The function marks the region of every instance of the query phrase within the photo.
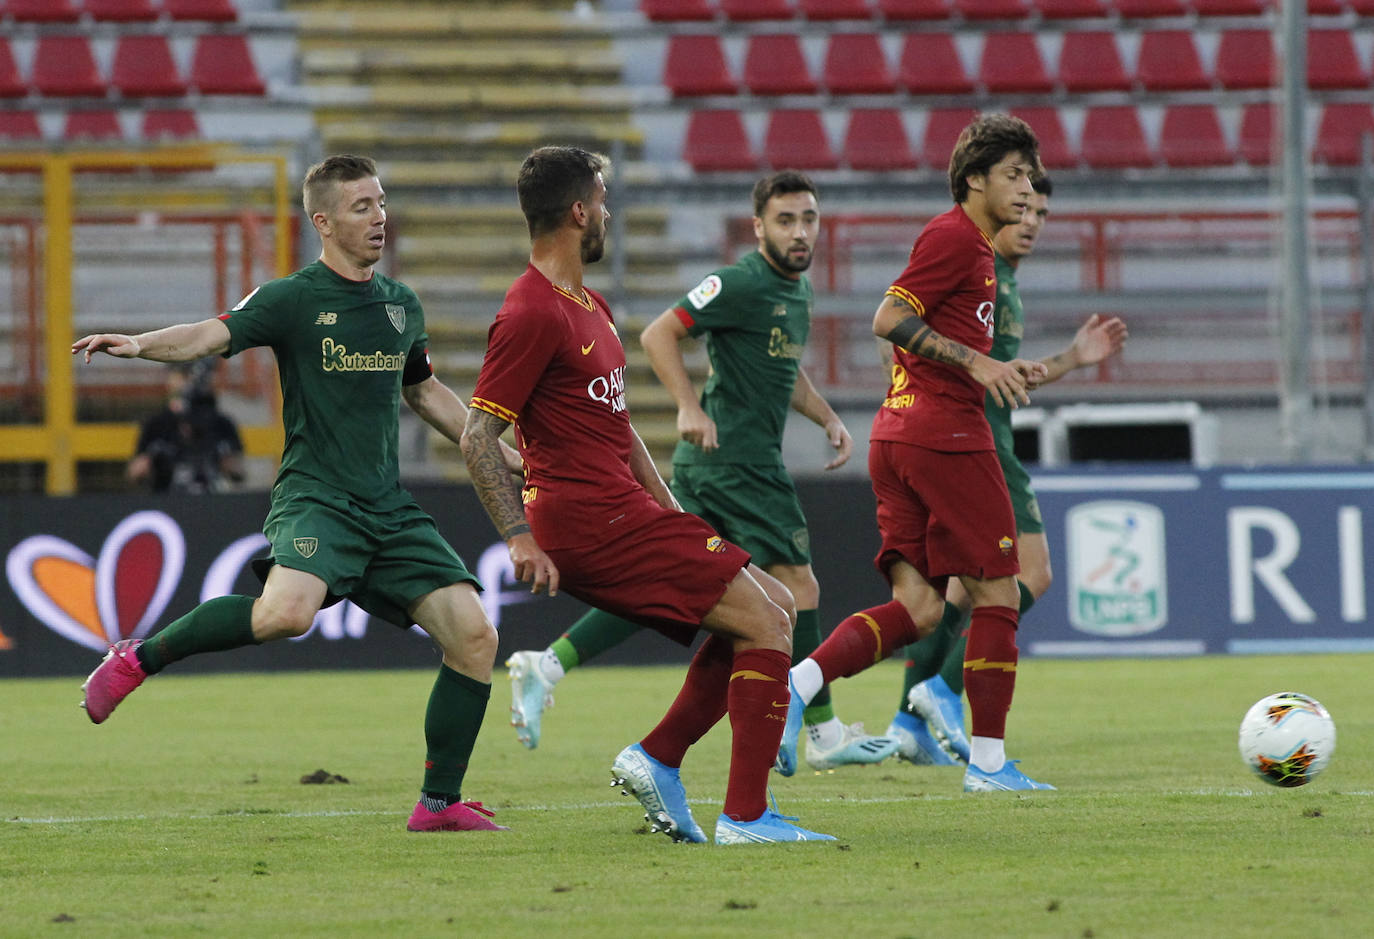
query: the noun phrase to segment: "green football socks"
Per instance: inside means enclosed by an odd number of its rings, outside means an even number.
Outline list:
[[[424,731],[427,753],[422,789],[425,794],[449,796],[451,801],[458,801],[470,757],[489,701],[491,685],[464,675],[441,663],[429,700],[424,721]]]
[[[229,595],[208,600],[168,625],[138,646],[137,656],[145,671],[150,675],[158,673],[167,665],[195,654],[228,650],[258,643],[252,632],[252,609],[255,598],[239,595]]]

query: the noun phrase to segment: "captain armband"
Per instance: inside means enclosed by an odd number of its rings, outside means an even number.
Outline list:
[[[893,343],[904,350],[911,351],[914,340],[929,332],[929,328],[922,322],[920,316],[910,315],[900,320],[883,338]]]

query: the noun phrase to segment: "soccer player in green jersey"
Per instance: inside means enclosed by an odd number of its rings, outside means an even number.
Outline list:
[[[273,559],[260,597],[228,596],[208,600],[147,639],[118,641],[82,688],[88,717],[98,725],[149,676],[189,656],[305,635],[320,608],[345,596],[372,615],[403,628],[418,623],[443,651],[424,721],[427,751],[421,797],[406,827],[415,831],[498,829],[481,803],[461,801],[461,786],[486,708],[498,638],[478,597],[480,585],[399,481],[397,450],[400,400],[447,437],[460,440],[467,407],[430,369],[423,309],[411,289],[374,271],[385,244],[385,197],[372,160],[342,154],[310,168],[303,184],[303,206],[323,244],[320,259],[288,277],[264,283],[223,316],[135,335],[101,334],[82,337],[71,348],[89,362],[93,353],[163,362],[185,362],[266,344],[275,352],[281,381],[285,447],[264,526]],[[517,471],[520,458],[507,448],[508,467]]]
[[[795,171],[780,171],[758,181],[753,190],[753,225],[759,249],[712,273],[644,330],[641,340],[656,373],[677,402],[680,440],[674,453],[671,490],[684,510],[703,517],[728,539],[749,551],[755,563],[782,582],[794,596],[798,613],[793,639],[794,662],[806,657],[820,643],[819,586],[811,565],[808,528],[792,482],[782,463],[781,444],[789,410],[795,410],[822,428],[836,454],[825,468],[834,469],[850,459],[853,443],[844,425],[807,376],[800,362],[809,333],[814,288],[805,273],[811,264],[820,218],[816,189],[809,177]],[[591,610],[545,651],[517,651],[506,661],[513,684],[512,718],[521,743],[533,749],[540,740],[542,710],[552,702],[551,690],[567,671],[626,639],[640,627],[603,611]],[[836,717],[827,688],[806,709],[808,763],[815,769],[880,761],[896,751],[896,739],[863,734],[862,725],[846,725]],[[688,337],[704,337],[712,371],[698,399],[679,344]]]
[[[963,728],[962,691],[967,618],[971,600],[956,579],[950,583],[946,615],[931,636],[906,648],[908,658],[900,706],[886,733],[901,740],[899,756],[914,763],[944,765],[968,762],[969,744]],[[989,394],[984,405],[1015,514],[1020,572],[1017,576],[1021,615],[1049,588],[1052,576],[1048,544],[1040,511],[1028,474],[1014,451],[1010,407],[998,404]],[[1005,226],[994,238],[997,297],[994,311],[995,333],[990,356],[1002,362],[1018,357],[1024,330],[1024,312],[1016,280],[1017,267],[1031,253],[1048,217],[1052,183],[1047,176],[1034,181],[1035,190],[1019,224]],[[1074,369],[1092,366],[1119,352],[1128,334],[1122,320],[1094,315],[1084,323],[1067,349],[1042,361],[1048,371],[1036,386],[1055,381]]]

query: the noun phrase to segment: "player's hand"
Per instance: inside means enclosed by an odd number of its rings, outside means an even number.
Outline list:
[[[509,554],[513,564],[515,577],[519,581],[532,583],[531,593],[547,592],[550,597],[556,595],[559,582],[559,573],[553,562],[538,545],[530,532],[523,532],[514,536],[507,542]]]
[[[1077,331],[1071,346],[1078,366],[1082,367],[1096,364],[1117,353],[1121,350],[1128,335],[1127,327],[1119,317],[1105,318],[1099,314],[1093,314]]]
[[[102,351],[110,355],[123,358],[137,358],[141,350],[139,343],[131,336],[120,334],[97,334],[83,337],[72,344],[72,354],[84,352],[84,361],[89,364],[93,353]]]
[[[681,439],[707,452],[718,449],[718,437],[716,424],[699,406],[688,409],[679,408],[677,427]]]
[[[853,439],[840,419],[836,418],[824,427],[830,443],[836,452],[835,457],[825,466],[826,470],[836,469],[846,463],[852,454],[853,446]]]
[[[998,406],[1015,408],[1020,404],[1029,404],[1028,379],[1033,376],[1042,379],[1048,372],[1041,363],[1017,359],[1010,362],[1001,362],[980,353],[974,360],[970,373],[991,395]]]

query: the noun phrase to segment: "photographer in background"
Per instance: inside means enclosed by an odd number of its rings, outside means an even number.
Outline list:
[[[204,359],[187,366],[174,367],[169,373],[167,405],[145,421],[141,428],[136,451],[127,468],[127,476],[134,483],[147,485],[155,492],[174,491],[196,493],[222,491],[228,482],[238,483],[244,479],[243,448],[235,423],[218,410],[211,382],[214,362]]]

